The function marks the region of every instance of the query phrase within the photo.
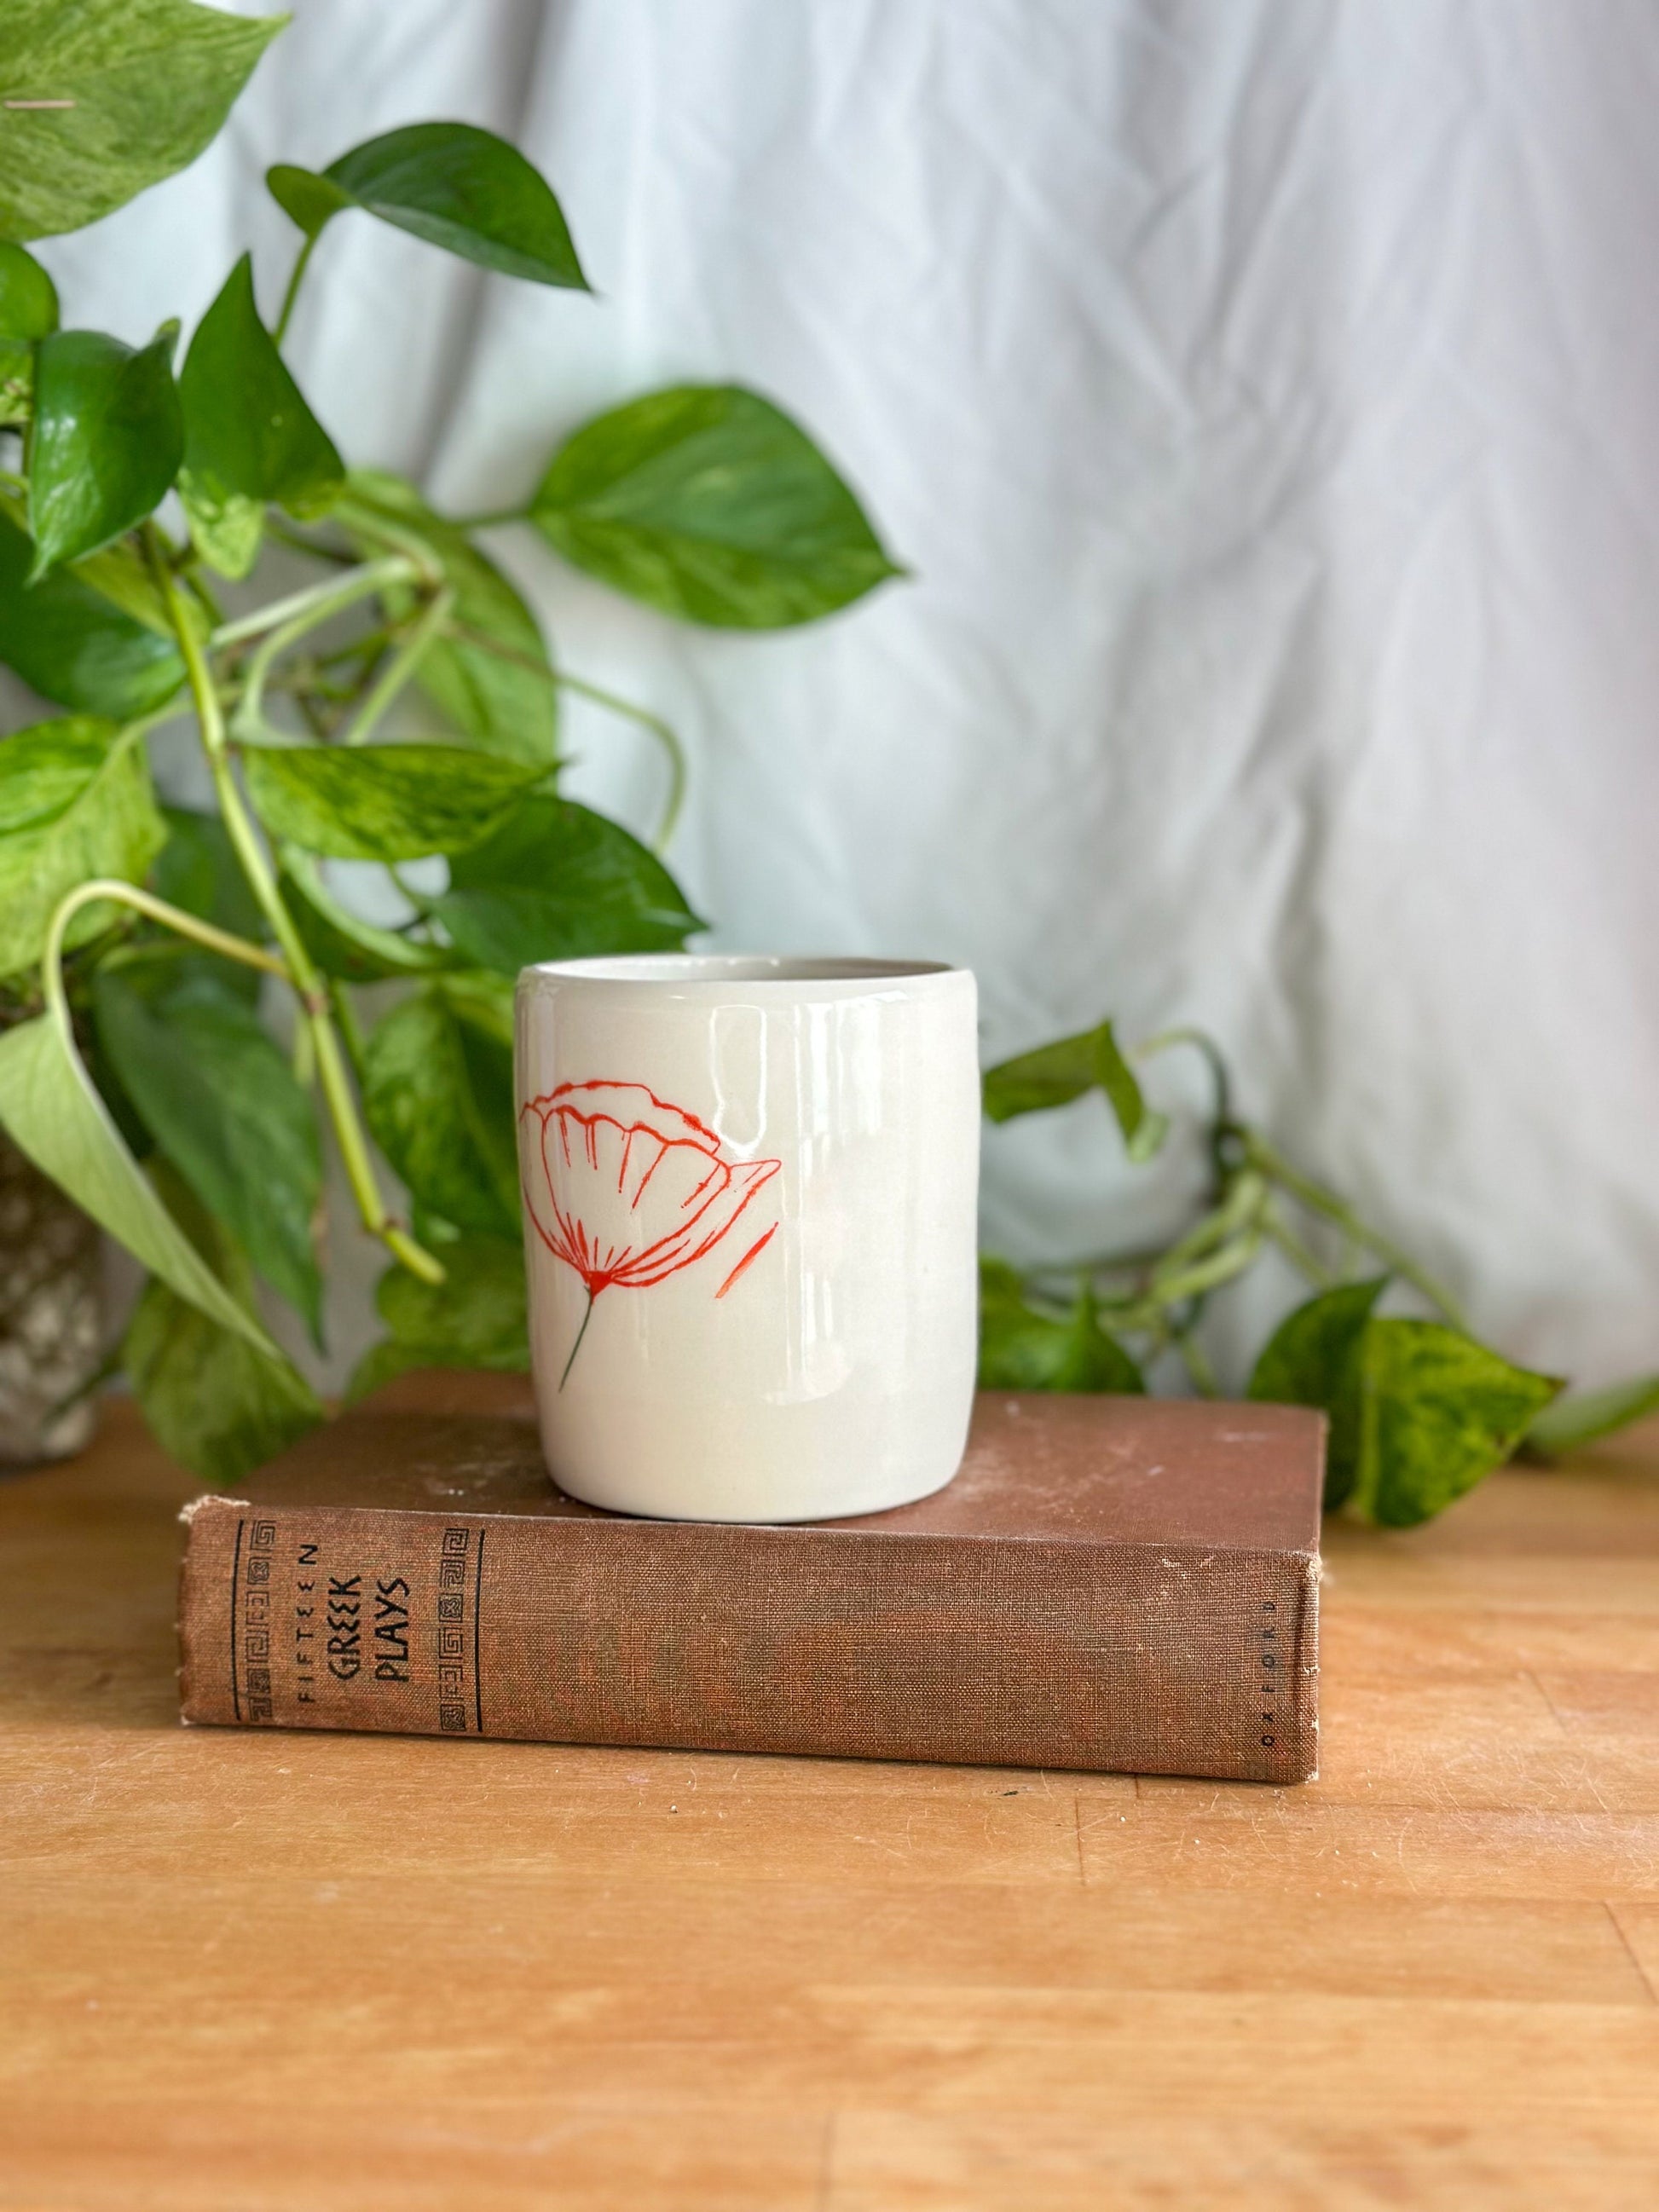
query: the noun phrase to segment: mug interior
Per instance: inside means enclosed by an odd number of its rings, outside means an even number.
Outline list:
[[[949,963],[928,961],[832,957],[800,957],[768,955],[642,954],[605,957],[537,963],[523,971],[525,975],[612,983],[670,984],[780,984],[911,981],[962,973]]]

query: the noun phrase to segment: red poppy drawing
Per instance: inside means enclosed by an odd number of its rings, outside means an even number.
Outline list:
[[[520,1121],[539,1122],[539,1139],[530,1130],[522,1173],[526,1200],[535,1230],[550,1251],[582,1278],[588,1302],[558,1385],[562,1390],[600,1293],[612,1286],[646,1289],[696,1264],[734,1230],[756,1195],[781,1171],[777,1158],[732,1163],[721,1157],[720,1139],[700,1121],[638,1084],[598,1080],[564,1084],[522,1106]],[[776,1234],[775,1217],[744,1249],[714,1294],[722,1299]]]

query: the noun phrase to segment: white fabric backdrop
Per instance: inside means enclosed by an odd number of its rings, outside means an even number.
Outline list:
[[[312,402],[349,453],[421,474],[441,503],[484,508],[517,495],[560,432],[597,407],[680,377],[748,380],[799,414],[849,473],[915,578],[819,629],[758,639],[691,633],[615,600],[516,540],[500,544],[574,669],[656,706],[685,733],[696,780],[674,861],[726,945],[913,951],[969,962],[981,976],[988,1052],[1000,1054],[1113,1011],[1133,1037],[1178,1018],[1207,1024],[1237,1060],[1248,1109],[1466,1292],[1480,1322],[1512,1352],[1596,1380],[1659,1354],[1659,1191],[1651,1144],[1659,1062],[1659,627],[1658,14],[1643,0],[301,0],[225,137],[196,167],[94,231],[47,249],[71,316],[138,337],[167,312],[198,315],[248,239],[273,313],[294,240],[258,182],[272,159],[318,162],[400,121],[453,115],[509,132],[555,180],[600,301],[488,279],[367,219],[343,218],[317,256],[292,351]],[[1190,1159],[1131,1174],[1093,1108],[998,1134],[988,1147],[987,1232],[1021,1253],[1118,1241],[1166,1221],[1197,1173]],[[616,723],[575,717],[583,792],[645,823],[657,799],[656,764]],[[1272,1288],[1261,1285],[1216,1338],[1234,1370]]]

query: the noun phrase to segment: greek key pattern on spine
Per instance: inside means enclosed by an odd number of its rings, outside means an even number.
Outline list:
[[[271,1571],[276,1531],[276,1522],[260,1518],[245,1525],[246,1546],[240,1567],[240,1610],[234,1626],[234,1692],[240,1675],[239,1717],[248,1723],[270,1723],[273,1717],[271,1660]]]
[[[483,1733],[481,1684],[478,1676],[483,1531],[454,1525],[444,1529],[438,1566],[436,1652],[440,1731],[447,1734]]]

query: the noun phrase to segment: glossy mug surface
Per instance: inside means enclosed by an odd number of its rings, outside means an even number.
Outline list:
[[[968,971],[916,963],[663,955],[544,963],[520,974],[516,999],[516,1076],[534,1375],[544,1455],[557,1484],[577,1498],[621,1512],[684,1519],[778,1522],[871,1511],[927,1495],[947,1482],[961,1461],[971,1407],[976,1349],[975,1219],[980,1114],[975,979]]]

